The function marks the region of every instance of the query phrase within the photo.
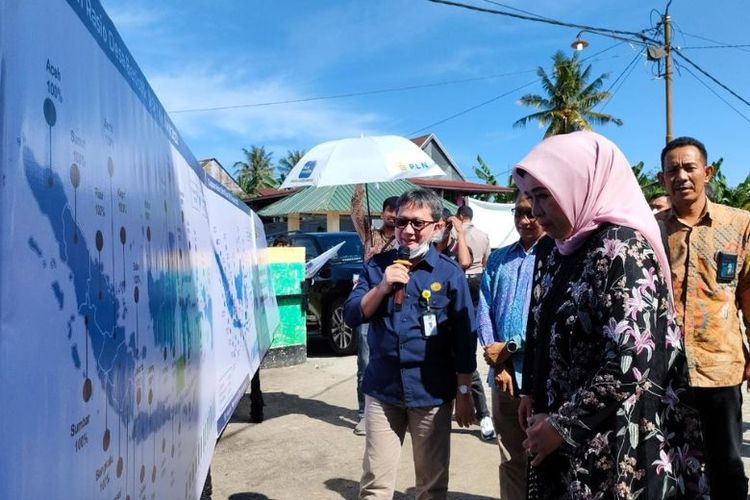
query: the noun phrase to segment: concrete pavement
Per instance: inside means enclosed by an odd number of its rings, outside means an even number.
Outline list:
[[[249,424],[249,400],[246,394],[217,446],[212,463],[214,499],[247,500],[275,500],[356,499],[365,439],[352,433],[356,420],[356,356],[339,358],[330,356],[324,344],[310,340],[308,361],[303,365],[281,368],[265,369],[260,373],[265,401],[265,421],[260,424]],[[454,422],[449,499],[483,500],[499,498],[497,468],[499,457],[496,443],[481,441],[477,425],[469,429],[459,429]],[[395,499],[413,498],[414,477],[408,433],[402,453]],[[750,457],[750,405],[745,397],[745,439],[743,445],[743,457]],[[750,458],[745,458],[746,471],[750,472]],[[480,371],[485,371],[482,361]]]

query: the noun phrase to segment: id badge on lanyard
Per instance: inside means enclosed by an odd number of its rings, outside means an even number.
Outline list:
[[[420,317],[420,321],[422,329],[422,333],[425,338],[428,338],[436,336],[438,332],[437,327],[437,320],[435,312],[431,310],[429,300],[432,293],[428,290],[424,290],[421,294],[420,302],[424,304],[426,308]]]
[[[422,328],[422,333],[424,337],[429,338],[437,335],[437,321],[435,313],[428,309],[420,316],[420,320]]]

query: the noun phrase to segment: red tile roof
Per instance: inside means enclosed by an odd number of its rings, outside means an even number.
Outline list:
[[[251,200],[254,201],[284,197],[293,194],[304,188],[297,188],[280,190],[273,188],[258,188],[258,195]]]
[[[438,179],[428,178],[410,178],[408,180],[417,185],[434,189],[440,189],[466,192],[481,193],[494,193],[513,192],[512,188],[457,180]]]
[[[427,134],[422,136],[421,136],[410,139],[413,143],[420,147],[427,141],[432,134]]]

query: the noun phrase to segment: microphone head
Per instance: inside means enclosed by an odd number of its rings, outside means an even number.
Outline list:
[[[397,256],[396,259],[399,260],[409,260],[410,258],[410,252],[408,247],[404,246],[400,246],[398,250]]]

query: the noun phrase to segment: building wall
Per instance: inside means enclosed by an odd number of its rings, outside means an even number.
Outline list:
[[[212,159],[201,163],[205,172],[218,181],[225,187],[240,198],[245,195],[244,191],[239,186],[236,182],[219,163]]]
[[[432,140],[429,142],[424,149],[425,153],[433,159],[443,170],[447,175],[441,179],[462,181],[463,179],[453,167],[448,160],[448,159]]]

